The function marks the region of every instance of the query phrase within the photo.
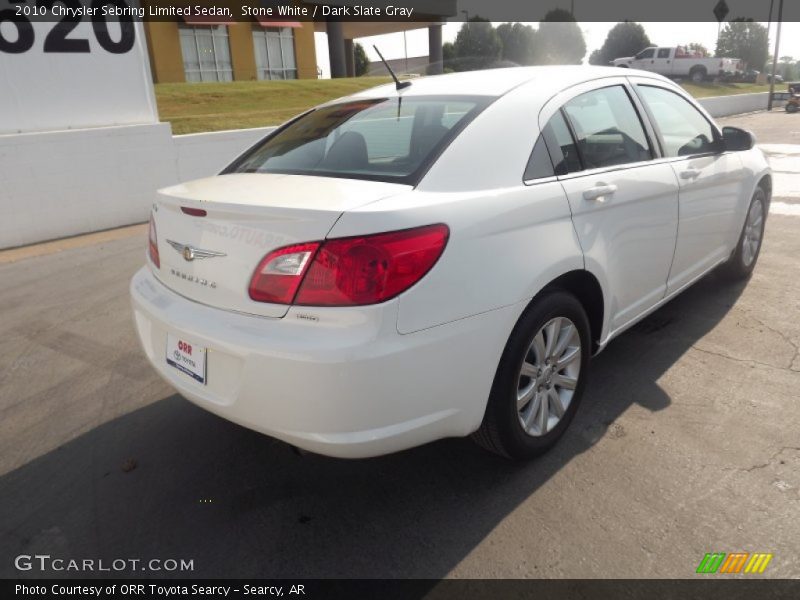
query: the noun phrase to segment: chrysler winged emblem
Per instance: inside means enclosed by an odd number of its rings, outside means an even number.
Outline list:
[[[186,261],[192,261],[196,259],[202,259],[222,256],[226,256],[226,253],[202,249],[170,240],[166,240],[177,252],[181,254]]]

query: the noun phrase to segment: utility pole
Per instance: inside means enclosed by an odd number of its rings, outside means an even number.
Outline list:
[[[778,13],[775,48],[773,57],[771,75],[770,87],[768,101],[768,111],[771,111],[773,107],[773,98],[776,70],[779,52],[780,37],[781,33],[782,18],[783,0],[779,0],[778,9]]]
[[[408,52],[407,45],[406,30],[403,31],[404,44],[405,66],[405,72],[407,75],[409,71],[408,60]]]

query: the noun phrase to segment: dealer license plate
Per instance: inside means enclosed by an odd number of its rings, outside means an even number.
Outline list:
[[[206,348],[192,342],[184,338],[168,333],[167,337],[166,358],[167,364],[186,374],[202,384],[206,384]]]

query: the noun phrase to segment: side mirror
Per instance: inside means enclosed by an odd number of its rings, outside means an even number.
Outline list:
[[[724,148],[727,151],[744,151],[752,149],[756,144],[755,136],[749,131],[739,128],[730,126],[726,126],[722,129]]]

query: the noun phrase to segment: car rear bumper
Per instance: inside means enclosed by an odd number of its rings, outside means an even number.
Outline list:
[[[336,308],[292,307],[284,318],[276,319],[242,314],[210,307],[184,298],[162,285],[145,266],[133,277],[130,288],[136,329],[147,357],[158,372],[187,399],[219,416],[311,451],[336,457],[357,458],[393,452],[445,437],[468,435],[479,426],[502,349],[520,310],[515,305],[410,334],[397,333],[397,300],[370,307]],[[167,332],[207,348],[207,380],[204,385],[166,363]]]

